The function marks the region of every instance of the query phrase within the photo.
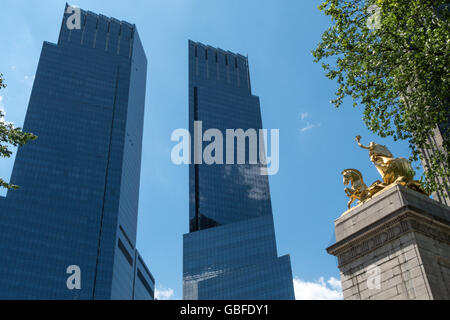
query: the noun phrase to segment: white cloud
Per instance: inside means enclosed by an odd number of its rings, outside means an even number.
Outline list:
[[[296,276],[294,279],[294,288],[296,300],[342,300],[343,298],[342,290],[340,281],[334,277],[330,277],[325,283],[324,277],[320,277],[318,281],[310,282],[304,281]]]
[[[159,288],[161,289],[156,288],[155,291],[155,299],[160,300],[173,300],[174,296],[174,290],[170,288],[166,289]]]
[[[260,174],[261,170],[261,167],[256,165],[251,165],[245,164],[247,165],[238,165],[239,179],[239,184],[250,186],[250,190],[247,191],[247,194],[250,199],[259,200],[264,200],[269,199],[270,195],[268,185],[263,181],[265,177]]]
[[[321,124],[312,124],[308,123],[306,126],[300,129],[300,132],[303,133],[312,129],[317,128],[321,126]]]
[[[333,277],[331,277],[327,282],[333,289],[338,291],[342,291],[341,281],[340,280]]]
[[[321,125],[320,123],[316,124],[312,124],[308,122],[307,123],[305,127],[300,128],[300,133],[304,133],[305,132],[313,129],[316,128],[320,127]],[[301,111],[300,116],[301,121],[304,121],[305,119],[310,117],[309,113],[307,112],[302,112]]]
[[[11,67],[12,70],[16,70],[16,66],[14,65],[12,66]]]

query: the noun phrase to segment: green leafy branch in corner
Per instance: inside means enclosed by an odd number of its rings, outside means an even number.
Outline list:
[[[449,187],[441,182],[450,180],[450,149],[449,128],[444,129],[444,140],[441,148],[433,148],[430,139],[438,126],[449,122],[450,115],[449,106],[450,90],[449,86],[450,46],[449,4],[444,0],[326,0],[318,8],[332,19],[332,24],[324,33],[316,49],[312,52],[316,62],[321,62],[328,78],[337,81],[338,87],[335,98],[330,102],[339,108],[346,97],[352,97],[354,107],[360,106],[364,108],[364,122],[371,131],[382,137],[391,136],[395,139],[408,140],[412,153],[410,161],[417,161],[422,156],[420,151],[434,149],[425,165],[424,185],[428,191],[442,190]],[[374,27],[369,24],[378,13],[379,23]]]
[[[12,155],[12,151],[9,150],[8,146],[22,146],[31,140],[34,140],[38,137],[30,133],[23,132],[21,128],[15,128],[12,123],[6,123],[4,120],[4,113],[0,108],[0,157],[9,157]],[[0,178],[0,187],[11,189],[17,189],[19,186],[9,184]],[[0,72],[0,89],[7,87],[2,74]]]

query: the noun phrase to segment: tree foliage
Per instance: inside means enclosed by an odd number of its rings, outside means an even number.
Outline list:
[[[449,78],[448,69],[450,65],[449,52],[449,7],[446,0],[326,0],[318,8],[333,20],[331,26],[323,33],[321,41],[313,52],[315,62],[321,61],[327,77],[336,80],[339,86],[335,98],[331,102],[338,108],[346,97],[352,97],[354,106],[364,106],[364,122],[371,131],[382,137],[391,136],[396,139],[408,140],[412,152],[411,161],[417,161],[421,155],[419,151],[431,148],[428,138],[432,135],[432,130],[449,119]],[[431,154],[429,165],[425,167],[425,187],[430,191],[443,190],[438,178],[450,179],[450,144],[447,130],[443,148]],[[379,24],[374,24],[376,16],[378,10]]]
[[[0,157],[11,157],[12,153],[8,146],[22,146],[29,141],[37,138],[36,136],[30,133],[23,132],[21,128],[15,128],[12,123],[6,123],[4,120],[4,113],[0,108]],[[12,185],[6,182],[0,178],[0,186],[9,189],[17,189],[19,186]],[[0,72],[0,89],[7,87],[2,74]]]

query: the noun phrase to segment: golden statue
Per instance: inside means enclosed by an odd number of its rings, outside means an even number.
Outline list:
[[[348,204],[348,209],[350,209],[352,203],[357,199],[361,203],[371,198],[374,194],[383,189],[381,181],[377,180],[368,188],[366,184],[364,183],[362,175],[358,170],[354,169],[346,169],[342,171],[344,185],[351,184],[351,188],[345,188],[344,190],[347,196],[350,198]]]
[[[350,199],[348,203],[349,210],[352,204],[356,199],[361,203],[369,199],[387,187],[392,184],[399,184],[405,186],[422,193],[428,195],[423,189],[420,181],[413,180],[415,173],[410,162],[406,159],[401,157],[395,158],[386,146],[370,142],[368,146],[360,144],[361,136],[357,136],[356,141],[361,148],[369,150],[370,161],[371,160],[382,177],[383,181],[376,180],[369,188],[364,182],[362,175],[357,169],[347,169],[342,171],[344,185],[351,183],[351,188],[345,188],[345,192]]]

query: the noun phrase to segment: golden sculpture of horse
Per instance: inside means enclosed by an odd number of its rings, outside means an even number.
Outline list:
[[[344,185],[352,184],[350,188],[345,188],[344,190],[347,196],[350,198],[348,204],[348,210],[356,199],[361,203],[369,199],[376,193],[382,190],[383,188],[381,181],[377,180],[369,187],[364,183],[362,175],[358,170],[354,169],[346,169],[342,171]]]

